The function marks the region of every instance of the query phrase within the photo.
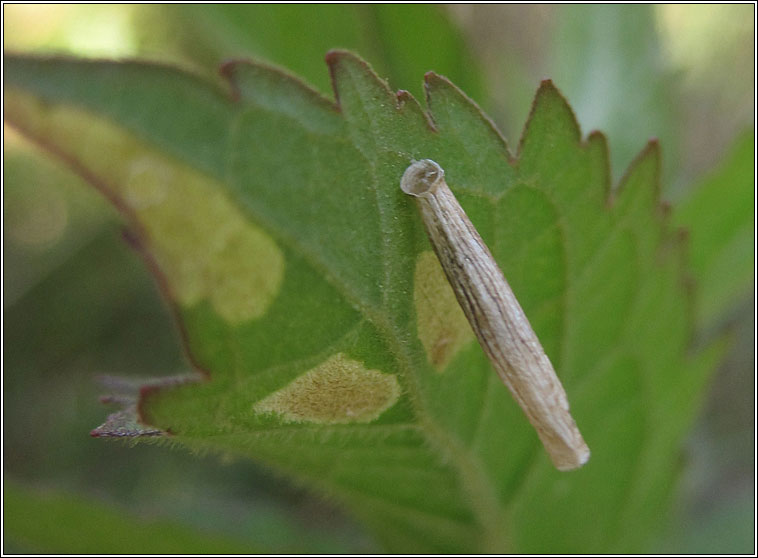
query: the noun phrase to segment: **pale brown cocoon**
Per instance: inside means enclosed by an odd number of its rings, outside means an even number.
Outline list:
[[[427,159],[412,163],[401,178],[401,190],[416,198],[428,236],[457,298],[481,345],[495,369],[531,422],[556,468],[565,471],[581,467],[589,458],[590,452],[570,414],[566,394],[550,362],[526,317],[493,257],[445,182],[443,169],[434,161]]]

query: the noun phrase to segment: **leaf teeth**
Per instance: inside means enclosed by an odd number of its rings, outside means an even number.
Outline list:
[[[427,105],[431,107],[431,95],[432,90],[443,87],[446,85],[453,85],[448,80],[435,72],[429,71],[424,74],[424,88],[426,96]]]
[[[510,160],[512,159],[508,150],[507,141],[495,124],[482,110],[475,101],[468,96],[459,88],[445,77],[433,72],[426,72],[424,85],[427,105],[431,114],[432,121],[441,129],[453,130],[459,128],[459,122],[450,120],[447,105],[456,105],[465,111],[465,115],[471,115],[468,120],[473,124],[468,130],[482,136],[494,139],[497,143],[502,145]],[[435,110],[438,106],[443,108]]]
[[[579,144],[581,140],[581,130],[575,115],[562,93],[558,90],[550,79],[545,79],[541,83],[533,101],[529,116],[525,125],[519,145],[518,154],[519,159],[527,149],[533,137],[544,133],[544,129],[552,129],[554,141],[558,141]],[[564,122],[566,126],[555,126],[556,116],[555,112],[559,113],[558,118]],[[556,132],[561,132],[561,136],[557,136]]]
[[[109,415],[104,423],[91,431],[89,436],[101,438],[133,438],[167,436],[170,432],[150,425],[148,420],[144,418],[142,411],[142,405],[146,396],[154,393],[161,389],[174,387],[203,379],[199,374],[185,374],[187,375],[171,376],[161,378],[141,379],[104,375],[98,378],[99,382],[111,390],[112,394],[100,396],[100,402],[106,404],[116,404],[122,408]]]
[[[661,217],[664,216],[660,201],[660,171],[661,165],[660,146],[657,139],[651,139],[631,163],[620,180],[614,191],[614,197],[620,203],[633,196],[638,187],[648,187],[649,195],[645,197],[650,207],[659,211]]]
[[[659,155],[655,141],[648,145],[624,178],[620,205],[605,211],[600,188],[610,183],[605,137],[594,132],[583,143],[572,112],[550,79],[540,85],[529,125],[528,149],[518,166],[509,164],[476,104],[445,78],[431,71],[425,75],[426,98],[434,103],[442,132],[434,135],[422,126],[420,104],[406,92],[392,93],[367,65],[346,51],[332,51],[326,60],[347,107],[340,114],[299,93],[299,81],[275,68],[239,61],[228,62],[220,71],[238,89],[239,105],[200,81],[138,65],[43,67],[16,77],[17,86],[48,102],[35,102],[33,112],[13,112],[18,126],[70,159],[96,184],[117,174],[117,166],[93,169],[107,144],[75,142],[77,134],[54,135],[62,120],[36,121],[53,114],[56,103],[78,106],[121,125],[165,154],[206,173],[286,249],[290,296],[277,298],[282,308],[265,314],[261,329],[239,328],[232,337],[210,313],[211,305],[186,314],[173,305],[191,361],[213,373],[214,383],[173,390],[172,380],[141,381],[103,400],[122,406],[92,436],[173,438],[194,447],[246,455],[305,478],[373,515],[374,490],[389,504],[383,520],[425,541],[454,530],[450,517],[468,531],[440,550],[471,549],[476,536],[499,541],[506,515],[520,534],[513,551],[532,551],[546,541],[558,547],[566,542],[561,528],[573,510],[591,507],[603,513],[578,518],[576,530],[595,531],[612,541],[611,526],[633,525],[658,487],[673,462],[677,408],[692,407],[696,388],[679,362],[684,317],[673,257],[683,253],[652,213]],[[410,158],[439,159],[493,245],[498,262],[515,270],[526,301],[580,396],[574,410],[584,423],[600,425],[591,435],[599,450],[590,471],[561,487],[531,460],[531,444],[497,390],[480,379],[482,357],[464,346],[455,318],[438,308],[438,314],[425,317],[410,296],[436,300],[437,293],[416,293],[419,230],[406,206],[397,204],[396,180]],[[303,389],[282,392],[277,374],[297,374],[328,346],[323,358],[342,349],[366,357],[365,369],[392,372],[403,378],[401,399],[375,424],[308,424],[271,428],[249,409],[276,389],[289,404]],[[452,505],[428,524],[429,495]],[[620,471],[634,482],[637,499],[626,502],[627,489],[612,481]],[[145,241],[135,246],[169,292]],[[351,382],[349,365],[337,387],[387,379],[372,374]],[[362,416],[335,396],[339,418]],[[646,428],[650,413],[661,415],[657,429]],[[404,486],[416,487],[422,495],[409,498]],[[425,468],[440,478],[427,481]]]
[[[336,100],[339,108],[349,108],[343,106],[344,98],[340,96],[344,78],[353,81],[364,89],[363,94],[372,96],[381,102],[395,102],[396,97],[385,81],[381,79],[368,63],[353,53],[345,50],[332,50],[327,53],[325,59],[329,69]]]
[[[602,163],[602,177],[600,181],[602,185],[604,198],[606,207],[612,206],[611,171],[611,166],[610,155],[608,147],[607,137],[601,131],[593,130],[589,135],[584,145],[588,151],[598,151],[598,157]]]
[[[231,97],[232,101],[237,102],[241,99],[241,93],[236,80],[236,72],[237,66],[243,61],[235,59],[231,59],[223,62],[218,68],[218,74],[229,84]]]
[[[402,89],[396,92],[396,96],[398,101],[398,106],[401,106],[408,102],[412,102],[416,100],[409,91]]]
[[[132,392],[133,386],[125,382],[122,387],[127,387],[129,393],[115,394],[101,397],[100,402],[106,404],[117,404],[121,409],[109,415],[105,422],[90,432],[90,436],[100,438],[132,438],[162,436],[167,433],[156,428],[144,425],[140,419],[138,409],[138,399]]]
[[[168,433],[162,430],[144,426],[139,422],[136,404],[128,406],[121,410],[109,415],[104,423],[90,432],[90,437],[103,438],[129,438],[152,437],[166,436]]]
[[[397,108],[400,113],[412,114],[416,118],[422,119],[426,127],[430,130],[434,132],[438,131],[431,117],[423,108],[416,98],[411,93],[406,90],[400,90],[396,92]]]
[[[424,74],[424,86],[426,94],[427,103],[431,105],[432,96],[432,91],[439,89],[442,90],[448,88],[453,88],[461,96],[470,102],[473,102],[461,91],[448,80],[435,72],[430,71]]]
[[[314,109],[322,109],[333,113],[336,109],[335,103],[323,95],[316,89],[297,76],[278,66],[251,60],[239,59],[231,59],[220,65],[219,74],[229,83],[232,100],[236,102],[243,101],[251,102],[267,108],[292,114],[295,118],[303,112],[308,112]]]

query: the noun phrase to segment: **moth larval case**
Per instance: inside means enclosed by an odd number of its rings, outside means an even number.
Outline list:
[[[434,161],[426,159],[411,163],[401,179],[401,189],[416,199],[424,225],[435,252],[459,302],[480,344],[497,372],[531,422],[556,468],[562,471],[575,469],[587,463],[590,453],[570,413],[566,393],[526,316],[492,255],[446,183],[443,169]]]

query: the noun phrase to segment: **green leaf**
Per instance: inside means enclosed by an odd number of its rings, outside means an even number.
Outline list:
[[[754,498],[750,491],[743,491],[727,504],[719,503],[712,506],[704,517],[698,514],[694,517],[687,517],[678,521],[666,530],[666,537],[659,542],[653,553],[730,554],[752,554],[755,546],[755,511]]]
[[[246,554],[258,551],[249,544],[217,533],[204,533],[193,528],[166,520],[143,518],[90,499],[60,491],[36,491],[10,481],[6,477],[3,488],[3,514],[4,544],[12,544],[19,553],[88,554]]]
[[[194,62],[214,67],[222,60],[234,57],[251,56],[286,67],[326,93],[331,87],[327,73],[322,70],[323,53],[334,48],[349,48],[363,53],[372,60],[378,73],[389,78],[394,83],[402,83],[414,94],[422,94],[420,75],[432,69],[453,79],[471,95],[479,95],[483,89],[477,65],[461,35],[440,6],[407,4],[313,5],[263,4],[255,5],[205,4],[201,5],[165,5],[150,11],[152,17],[145,17],[136,32],[142,31],[145,40],[154,41],[156,34],[166,34],[161,46],[178,42],[179,52]]]
[[[673,221],[688,230],[690,245],[689,250],[697,292],[696,318],[699,327],[706,328],[747,296],[754,281],[754,219],[755,191],[754,160],[755,146],[753,130],[748,130],[739,136],[727,156],[711,174],[692,189],[687,197],[674,207]]]
[[[611,157],[617,176],[636,154],[640,145],[652,137],[657,137],[664,149],[663,175],[668,181],[677,176],[678,146],[677,126],[679,119],[676,102],[677,81],[661,55],[660,39],[656,30],[654,5],[562,5],[557,12],[549,74],[571,100],[579,119],[587,128],[603,130],[609,138]]]
[[[642,549],[661,519],[677,471],[680,443],[696,411],[704,383],[723,347],[692,355],[686,352],[691,329],[688,298],[682,283],[682,246],[658,206],[659,150],[650,142],[616,188],[611,188],[605,139],[596,132],[584,141],[568,104],[549,81],[541,85],[515,159],[508,151],[504,139],[471,100],[442,76],[426,74],[428,116],[408,93],[394,94],[366,63],[348,52],[334,51],[327,56],[337,100],[335,105],[276,68],[240,62],[221,69],[228,82],[213,85],[177,70],[145,64],[6,56],[6,114],[10,123],[66,159],[113,200],[134,232],[137,245],[173,305],[191,360],[207,381],[171,381],[143,387],[137,409],[143,423],[165,430],[176,444],[249,457],[341,502],[367,523],[391,552],[635,552]],[[498,261],[565,385],[575,418],[594,455],[584,469],[568,474],[553,470],[535,434],[474,341],[433,256],[414,205],[399,189],[399,179],[410,161],[431,157],[445,169],[448,182]]]

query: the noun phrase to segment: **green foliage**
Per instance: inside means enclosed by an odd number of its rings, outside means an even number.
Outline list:
[[[372,61],[378,73],[394,83],[403,84],[415,95],[421,95],[419,76],[430,69],[448,76],[474,98],[479,98],[483,92],[477,64],[454,25],[439,6],[423,5],[237,5],[209,4],[205,5],[165,5],[142,17],[143,42],[155,41],[155,32],[167,35],[163,40],[174,46],[180,55],[214,69],[220,59],[249,56],[285,67],[326,93],[332,89],[327,75],[323,70],[322,59],[324,53],[336,47],[354,50]],[[154,21],[168,23],[156,29]]]
[[[678,120],[681,109],[675,105],[679,85],[671,69],[667,67],[661,52],[652,5],[563,5],[558,13],[549,74],[569,98],[580,122],[589,129],[600,129],[608,136],[615,177],[619,176],[623,169],[634,157],[642,143],[654,136],[658,139],[664,151],[663,166],[664,188],[669,187],[678,170]]]
[[[426,75],[430,121],[412,96],[392,93],[363,61],[342,51],[327,56],[338,104],[321,97],[277,69],[243,62],[223,67],[228,83],[212,84],[174,69],[146,64],[6,57],[7,120],[78,167],[122,212],[140,250],[171,300],[191,359],[212,381],[157,384],[141,392],[141,417],[188,447],[251,457],[341,502],[367,523],[389,550],[401,552],[638,552],[664,512],[678,463],[679,445],[697,407],[702,388],[720,348],[688,357],[689,304],[682,282],[682,247],[658,208],[659,149],[653,142],[641,153],[618,187],[611,188],[605,141],[599,133],[583,141],[569,106],[550,82],[542,83],[515,160],[495,129],[474,104],[444,77]],[[444,334],[418,310],[418,267],[429,247],[414,207],[397,187],[404,168],[417,158],[432,158],[445,169],[448,181],[504,271],[566,387],[575,417],[594,455],[578,473],[562,474],[552,469],[529,426],[475,343],[462,343],[441,372],[420,338]]]
[[[139,518],[122,511],[82,497],[61,492],[46,493],[36,492],[11,482],[5,482],[3,489],[3,515],[4,543],[24,552],[75,554],[245,554],[258,551],[246,544],[217,534],[200,532],[185,525],[163,520]],[[10,551],[7,545],[3,551]]]
[[[755,179],[753,166],[755,153],[754,130],[748,130],[741,134],[724,160],[714,171],[692,190],[688,197],[675,206],[673,220],[689,232],[692,270],[698,291],[696,311],[696,319],[699,327],[705,329],[712,327],[725,311],[731,309],[744,298],[754,282],[754,235]]]
[[[712,513],[712,517],[707,520],[700,518],[691,518],[686,530],[670,531],[664,541],[661,549],[661,553],[675,553],[688,552],[693,554],[720,553],[743,554],[751,554],[753,547],[754,530],[746,518],[753,518],[755,514],[754,496],[749,493],[741,493],[730,506],[719,505]]]

